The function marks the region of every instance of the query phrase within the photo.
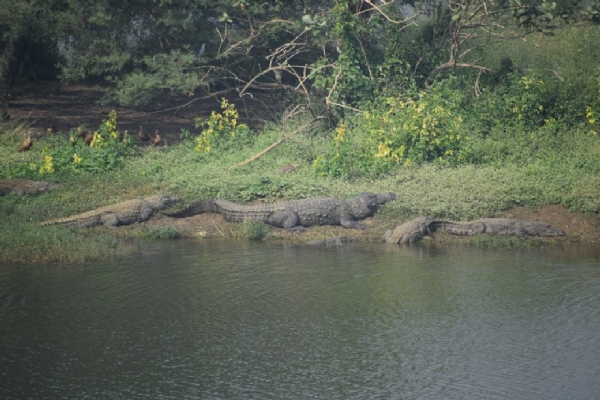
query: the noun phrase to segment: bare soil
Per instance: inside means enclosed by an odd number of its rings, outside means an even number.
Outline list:
[[[280,107],[273,98],[268,105],[268,97],[261,93],[242,99],[234,93],[228,95],[191,102],[191,98],[165,98],[162,103],[143,108],[127,108],[114,105],[100,106],[97,102],[103,95],[102,89],[79,85],[62,85],[52,82],[36,82],[16,87],[9,111],[13,119],[25,121],[38,135],[53,134],[68,135],[69,130],[83,124],[88,128],[97,128],[111,110],[117,111],[119,129],[135,133],[142,127],[147,133],[152,134],[157,128],[168,146],[180,140],[181,127],[194,132],[193,118],[198,117],[208,118],[211,112],[220,110],[219,99],[224,96],[241,111],[240,120],[256,129],[260,127],[269,114]],[[558,239],[559,243],[573,243],[600,244],[600,216],[590,216],[572,212],[559,204],[534,208],[517,207],[507,210],[496,217],[507,217],[546,223],[566,231],[568,237]],[[155,217],[146,224],[151,226],[170,225],[190,236],[205,237],[229,237],[239,235],[239,227],[227,222],[220,215],[205,214],[183,219],[175,219],[164,216]],[[303,232],[290,232],[273,227],[271,236],[276,239],[301,241],[338,236],[352,236],[364,240],[378,240],[386,229],[392,228],[405,221],[380,221],[376,217],[365,220],[368,229],[364,231],[346,230],[340,227],[312,227]],[[56,126],[58,133],[46,133],[47,127]]]
[[[220,100],[224,97],[240,111],[240,121],[255,129],[260,128],[268,116],[265,112],[264,102],[269,100],[265,93],[256,93],[252,96],[239,97],[236,92],[230,92],[216,97],[199,100],[190,97],[166,95],[160,102],[141,108],[122,107],[114,104],[104,105],[97,104],[104,94],[103,88],[74,84],[60,84],[56,82],[35,82],[16,86],[10,104],[9,114],[12,120],[23,121],[27,124],[38,138],[47,134],[55,134],[68,136],[69,131],[83,124],[86,129],[97,129],[112,109],[117,113],[118,130],[122,131],[127,130],[129,134],[136,134],[141,128],[152,137],[158,128],[164,144],[168,145],[179,141],[182,128],[195,132],[194,121],[196,117],[208,118],[212,111],[220,111]],[[57,133],[48,133],[47,129],[52,127],[56,128]]]

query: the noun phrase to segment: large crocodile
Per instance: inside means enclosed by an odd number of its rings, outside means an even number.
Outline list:
[[[395,199],[395,193],[382,193],[378,194],[366,192],[349,199],[327,198],[311,198],[266,204],[247,205],[234,203],[226,200],[217,199],[203,200],[195,203],[180,212],[170,214],[171,217],[180,218],[208,212],[219,213],[227,220],[231,222],[242,222],[248,220],[259,220],[271,225],[288,229],[300,230],[306,227],[316,225],[340,225],[345,228],[365,229],[365,226],[356,221],[371,216],[382,205]]]
[[[472,236],[484,233],[497,236],[529,236],[548,237],[565,236],[566,234],[564,230],[541,223],[504,218],[492,218],[484,219],[468,222],[458,222],[432,219],[434,218],[428,216],[426,217],[419,217],[415,219],[398,226],[393,230],[388,230],[383,237],[383,241],[390,243],[412,243],[418,241],[424,236],[433,232],[439,229],[444,230],[454,235],[465,236]]]
[[[148,220],[155,211],[163,209],[181,200],[177,197],[161,194],[148,197],[130,200],[115,204],[98,208],[94,210],[71,216],[42,222],[42,226],[60,224],[75,228],[89,227],[99,225],[103,225],[109,228],[115,228],[121,225],[125,225]]]

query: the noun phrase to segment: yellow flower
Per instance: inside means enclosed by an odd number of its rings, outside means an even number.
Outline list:
[[[74,163],[76,163],[77,164],[82,162],[82,158],[80,157],[76,154],[74,154],[73,157]]]
[[[387,144],[383,142],[380,142],[378,148],[378,153],[374,156],[380,158],[388,156],[390,154],[391,150]]]
[[[335,130],[337,133],[335,139],[334,138],[336,145],[337,145],[341,144],[345,139],[346,130],[344,124],[340,124]]]
[[[586,106],[586,118],[588,118],[592,117],[594,113],[593,112],[592,108],[588,106]]]
[[[99,145],[102,143],[102,139],[101,135],[97,132],[94,132],[92,140],[90,143],[90,147],[94,147]]]
[[[54,172],[55,171],[53,165],[51,156],[48,155],[44,157],[44,165],[40,168],[39,173],[42,174],[50,174]]]

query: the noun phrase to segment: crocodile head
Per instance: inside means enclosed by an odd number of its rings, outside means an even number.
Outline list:
[[[363,192],[356,197],[364,199],[367,207],[371,208],[375,208],[379,206],[395,200],[396,196],[395,193],[389,192],[385,193],[381,193]]]
[[[526,222],[523,227],[527,232],[530,236],[551,237],[562,236],[566,236],[566,232],[561,229],[552,227],[552,226],[540,223],[530,222]]]
[[[158,194],[145,199],[150,205],[154,209],[162,209],[168,207],[181,201],[180,197],[162,194]]]

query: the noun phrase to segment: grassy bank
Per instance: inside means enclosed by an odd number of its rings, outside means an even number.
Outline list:
[[[428,164],[410,167],[398,166],[393,171],[375,178],[349,179],[316,175],[312,162],[329,139],[326,134],[313,136],[297,135],[253,162],[237,168],[231,166],[252,156],[280,138],[281,132],[274,126],[265,130],[252,145],[234,152],[200,154],[193,150],[193,143],[183,142],[172,147],[140,148],[117,169],[97,174],[50,174],[42,178],[63,183],[62,187],[42,194],[19,196],[12,194],[0,198],[0,262],[43,261],[79,261],[106,257],[120,251],[118,238],[130,236],[168,238],[178,237],[178,233],[171,228],[145,228],[112,232],[102,228],[74,231],[60,227],[40,227],[39,222],[47,219],[70,215],[128,199],[160,192],[177,195],[189,202],[203,198],[220,197],[242,202],[261,200],[291,199],[315,196],[349,197],[363,191],[392,191],[398,194],[397,200],[384,208],[375,220],[377,234],[412,216],[425,215],[463,220],[489,216],[514,206],[532,207],[549,204],[563,204],[571,210],[592,215],[600,212],[600,179],[598,161],[600,157],[600,142],[598,138],[573,132],[565,132],[536,144],[536,151],[527,156],[516,154],[495,165],[471,165],[443,166]],[[0,149],[4,154],[3,163],[15,165],[41,158],[44,146],[40,144],[27,153],[14,153],[18,140],[7,137]],[[294,171],[283,174],[279,173],[280,168],[292,163],[298,166]],[[238,236],[243,236],[247,230],[241,228],[236,230]],[[326,230],[317,230],[318,234],[326,234]]]
[[[379,212],[362,239],[375,241],[386,230],[411,217],[421,215],[463,220],[494,216],[515,206],[534,207],[559,204],[574,212],[596,218],[600,210],[600,78],[597,27],[566,28],[557,36],[533,42],[509,42],[477,53],[483,63],[494,69],[490,74],[478,76],[471,71],[457,71],[438,79],[426,90],[398,94],[384,92],[372,103],[364,104],[364,113],[347,113],[320,125],[309,125],[307,113],[283,124],[268,123],[261,132],[252,132],[239,123],[237,110],[224,100],[208,120],[198,122],[199,129],[167,147],[134,146],[121,142],[114,113],[98,127],[99,138],[89,147],[78,142],[71,146],[67,132],[49,135],[35,143],[31,151],[17,152],[27,128],[25,124],[0,126],[0,179],[17,177],[58,182],[64,186],[42,194],[21,196],[13,194],[0,197],[0,262],[33,261],[79,261],[105,257],[123,251],[122,238],[175,238],[186,234],[170,226],[144,225],[140,228],[111,231],[99,228],[76,232],[60,227],[40,228],[40,221],[75,214],[113,203],[160,192],[181,197],[188,203],[201,199],[219,197],[238,202],[269,201],[320,196],[349,197],[364,191],[394,191],[398,198]],[[280,232],[255,225],[238,226],[220,230],[218,235],[253,238],[286,238]],[[307,240],[333,234],[329,227],[314,227],[304,236]],[[250,163],[234,166],[251,158],[284,138],[283,142]],[[281,168],[292,165],[297,168],[282,174]],[[488,247],[489,239],[474,240]],[[506,239],[509,246],[515,245],[514,239]]]

